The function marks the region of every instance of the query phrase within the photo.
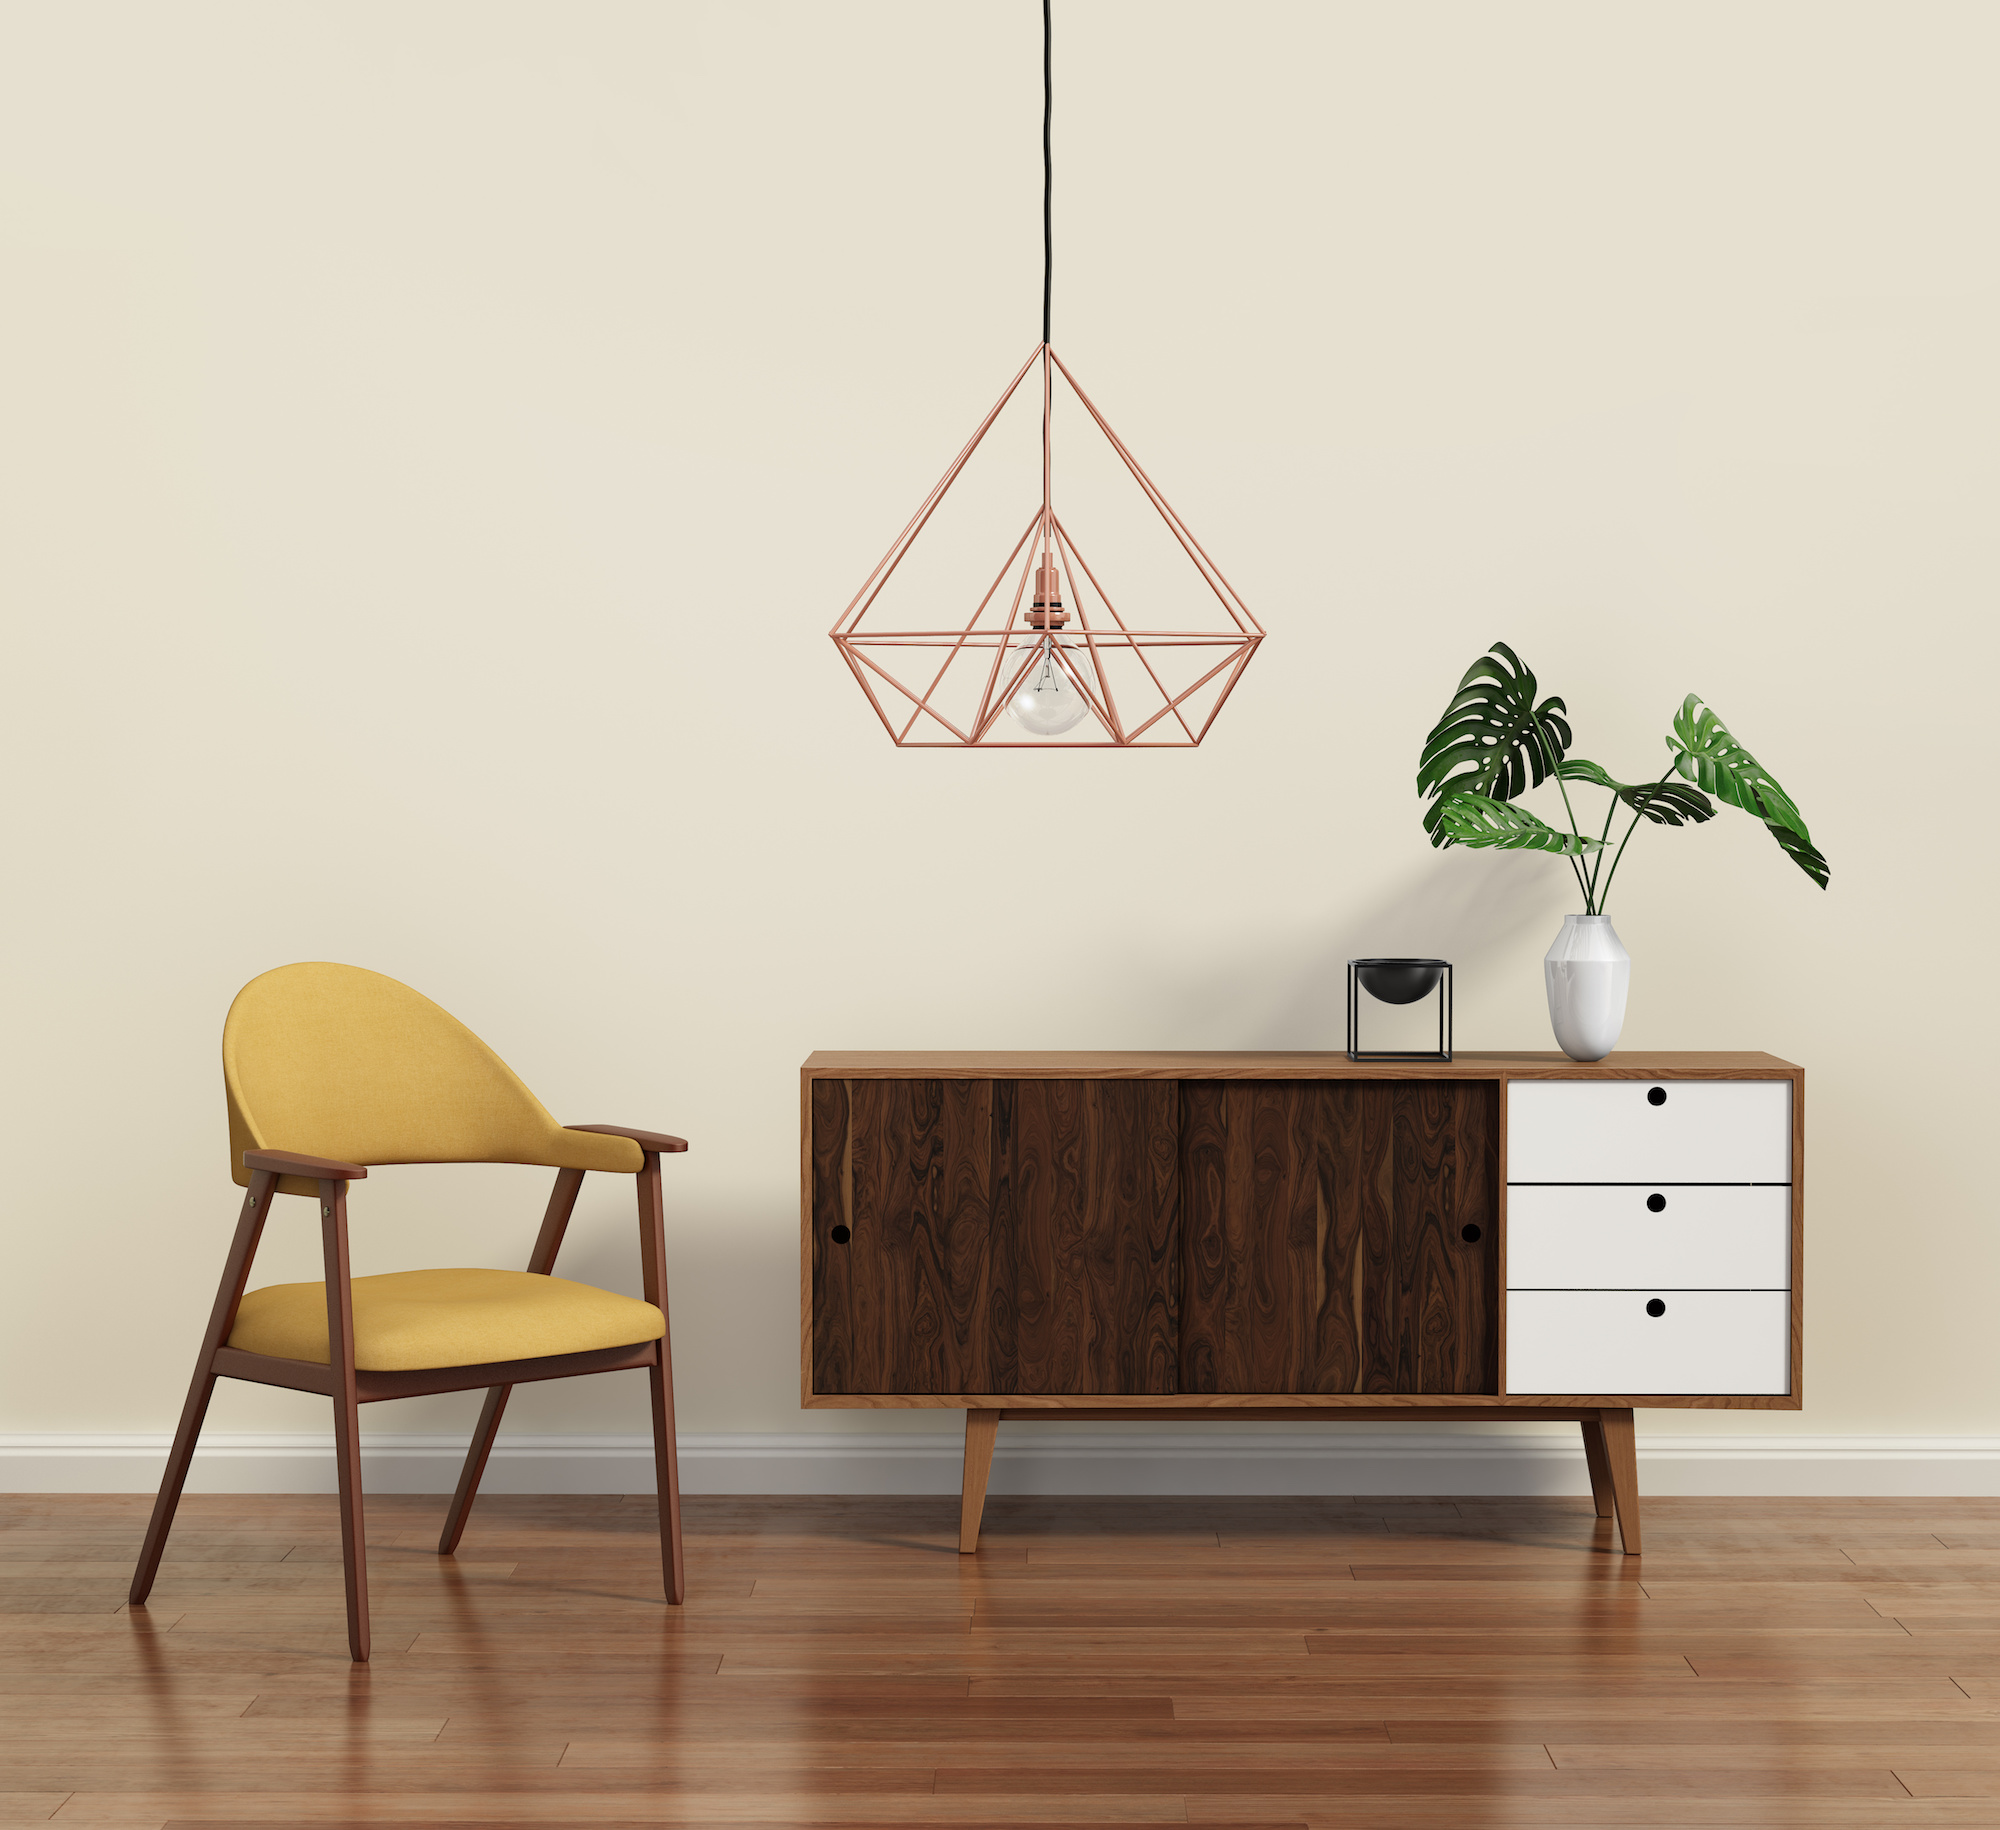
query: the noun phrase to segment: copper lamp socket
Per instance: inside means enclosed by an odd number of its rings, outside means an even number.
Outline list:
[[[1068,618],[1061,599],[1058,569],[1052,559],[1045,558],[1037,568],[1034,598],[1027,615],[1028,626],[1038,631],[1063,628]]]

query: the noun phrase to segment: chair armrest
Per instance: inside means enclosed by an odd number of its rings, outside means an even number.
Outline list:
[[[366,1179],[368,1168],[356,1164],[283,1151],[254,1149],[244,1153],[244,1166],[253,1172],[300,1176],[324,1180],[343,1180]]]
[[[601,1124],[583,1124],[563,1127],[568,1130],[601,1134],[625,1138],[637,1143],[647,1152],[665,1154],[684,1153],[690,1148],[684,1139],[666,1134],[624,1126]]]

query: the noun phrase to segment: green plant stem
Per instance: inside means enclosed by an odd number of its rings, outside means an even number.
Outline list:
[[[1585,914],[1595,914],[1597,910],[1593,900],[1592,885],[1586,881],[1576,854],[1569,854],[1569,860],[1580,891],[1585,899]],[[1555,775],[1574,836],[1581,847],[1582,839],[1560,770],[1558,757]],[[1554,755],[1554,746],[1549,742],[1546,731],[1539,716],[1532,719],[1537,733],[1550,753]]]
[[[1585,913],[1594,912],[1592,902],[1591,891],[1585,879],[1577,857],[1572,854],[1566,854],[1579,890],[1585,902]]]
[[[1643,816],[1642,812],[1635,810],[1633,819],[1615,854],[1610,872],[1606,875],[1603,888],[1603,899],[1608,900],[1608,893],[1626,845]],[[1674,766],[1672,762],[1653,785],[1663,785],[1674,772]],[[1607,819],[1607,833],[1610,826]],[[1614,810],[1616,804],[1614,796]]]
[[[1590,889],[1593,896],[1596,892],[1599,873],[1603,869],[1604,849],[1608,847],[1608,837],[1618,804],[1618,798],[1615,792],[1611,794],[1603,829],[1600,835],[1600,851],[1593,857],[1590,874]]]

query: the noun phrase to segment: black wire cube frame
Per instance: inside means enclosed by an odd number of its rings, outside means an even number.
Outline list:
[[[1388,958],[1360,958],[1347,961],[1346,1013],[1347,1017],[1347,1055],[1353,1061],[1436,1060],[1450,1062],[1453,1058],[1453,987],[1451,962],[1440,959]],[[1365,1050],[1360,1046],[1359,1023],[1359,1002],[1362,973],[1372,970],[1386,974],[1396,971],[1408,974],[1421,970],[1427,976],[1434,971],[1439,1013],[1438,1047],[1434,1050]]]

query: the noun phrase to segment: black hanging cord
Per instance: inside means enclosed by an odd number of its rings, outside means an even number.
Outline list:
[[[1045,178],[1044,201],[1044,238],[1045,250],[1042,340],[1045,345],[1050,341],[1050,315],[1053,247],[1052,238],[1052,161],[1050,132],[1052,107],[1051,0],[1043,0],[1044,24],[1044,156]]]

